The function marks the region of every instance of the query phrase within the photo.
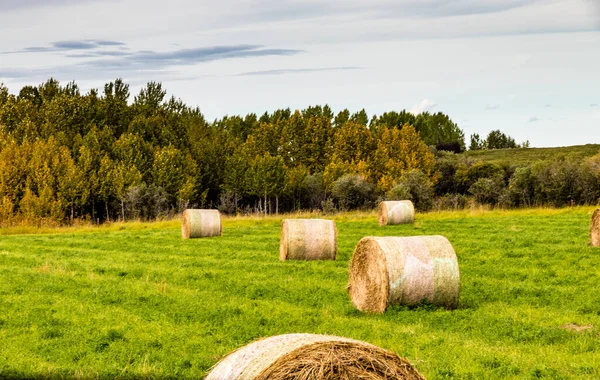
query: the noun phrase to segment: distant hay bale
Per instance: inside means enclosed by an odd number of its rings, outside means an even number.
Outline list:
[[[459,269],[456,255],[450,242],[443,236],[421,236],[417,237],[366,237],[360,240],[355,249],[350,266],[348,291],[353,304],[361,311],[383,313],[389,305],[415,305],[426,301],[432,304],[452,309],[458,306],[460,287]]]
[[[409,224],[414,223],[415,211],[413,203],[407,199],[402,201],[384,201],[379,204],[378,213],[378,217],[380,226],[388,225]]]
[[[222,228],[220,214],[218,210],[194,209],[188,209],[184,211],[182,218],[182,239],[208,237],[217,236],[221,236]]]
[[[600,209],[596,209],[594,213],[593,212],[591,227],[591,242],[592,246],[596,247],[600,247]]]
[[[231,353],[217,364],[209,373],[206,380],[239,380],[280,379],[300,380],[317,379],[397,379],[420,380],[425,379],[408,361],[391,352],[367,343],[342,337],[308,334],[289,334],[270,337],[256,341]]]
[[[282,261],[289,260],[335,260],[337,252],[337,232],[334,220],[312,219],[285,219],[282,224],[282,228],[280,244],[280,258]]]

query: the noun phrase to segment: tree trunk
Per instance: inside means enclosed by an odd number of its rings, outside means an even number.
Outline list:
[[[122,215],[122,221],[125,222],[125,215],[124,206],[124,202],[121,198]]]
[[[267,212],[267,196],[265,191],[264,200],[264,209],[265,215],[269,214]]]
[[[74,217],[74,205],[72,200],[71,205],[71,223],[73,223]]]
[[[276,205],[275,212],[277,216],[278,214],[278,196],[277,194],[275,198],[276,200]]]
[[[110,221],[109,216],[109,212],[108,205],[107,201],[103,202],[105,203],[106,215],[106,221]]]

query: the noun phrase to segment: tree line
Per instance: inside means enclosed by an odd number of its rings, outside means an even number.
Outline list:
[[[63,86],[53,78],[38,86],[24,86],[16,96],[0,84],[0,218],[3,224],[25,221],[64,223],[78,219],[99,221],[122,219],[150,219],[174,213],[189,207],[219,207],[225,212],[255,211],[267,213],[329,207],[353,208],[365,205],[363,199],[354,195],[342,196],[342,178],[353,186],[351,191],[368,192],[370,198],[384,194],[392,188],[403,174],[416,170],[432,181],[436,178],[434,155],[428,146],[448,144],[464,149],[464,132],[444,113],[413,115],[408,112],[390,112],[370,118],[364,110],[354,113],[344,110],[336,114],[327,106],[317,106],[295,111],[283,109],[261,115],[229,116],[208,122],[197,107],[190,107],[174,97],[167,98],[161,83],[149,82],[131,101],[129,87],[121,78],[106,84],[102,91],[92,90],[84,94],[73,81]]]
[[[413,199],[421,210],[447,203],[452,206],[463,198],[498,203],[498,198],[488,199],[483,185],[500,184],[499,175],[479,176],[478,164],[457,159],[465,148],[464,132],[442,112],[414,115],[406,111],[385,113],[371,117],[363,110],[354,113],[344,110],[336,114],[326,105],[297,110],[282,109],[260,115],[228,116],[208,122],[198,107],[190,107],[174,97],[167,98],[161,83],[150,82],[131,100],[129,86],[120,79],[106,84],[103,89],[82,93],[74,81],[65,85],[51,79],[38,86],[24,86],[16,96],[0,84],[0,224],[31,223],[69,223],[76,220],[99,222],[110,220],[149,219],[172,215],[189,207],[218,208],[227,213],[270,213],[317,209],[329,211],[372,207],[378,199]],[[493,148],[511,138],[495,130],[484,148]],[[515,205],[547,201],[534,195],[521,198],[513,195]],[[503,173],[503,189],[508,187],[514,173],[507,169]]]

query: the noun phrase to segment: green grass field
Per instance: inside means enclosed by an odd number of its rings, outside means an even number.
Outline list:
[[[56,230],[36,235],[5,235],[0,237],[0,378],[201,378],[223,355],[260,337],[296,332],[332,334],[363,340],[394,351],[410,360],[428,379],[571,378],[591,379],[600,377],[600,250],[589,246],[589,225],[592,207],[557,210],[485,211],[444,212],[418,215],[415,225],[378,227],[375,213],[338,215],[336,219],[339,235],[339,260],[332,262],[279,262],[278,253],[281,218],[225,218],[222,237],[182,241],[178,222],[117,224],[108,227]],[[355,310],[345,292],[349,259],[358,240],[367,235],[427,235],[442,234],[452,242],[460,263],[462,291],[459,310],[449,311],[425,306],[414,309],[392,307],[384,315],[367,315]],[[4,235],[27,230],[3,230]]]
[[[532,148],[506,149],[488,150],[468,151],[463,154],[469,157],[483,161],[500,164],[505,163],[517,167],[528,166],[539,160],[558,160],[566,158],[572,158],[581,160],[587,157],[593,156],[600,153],[600,144],[589,144],[576,146],[549,148]]]

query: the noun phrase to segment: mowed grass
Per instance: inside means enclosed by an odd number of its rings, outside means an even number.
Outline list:
[[[444,212],[418,215],[415,225],[378,227],[374,212],[336,215],[339,240],[339,260],[326,262],[279,262],[278,255],[281,218],[224,218],[223,237],[182,241],[178,222],[117,224],[109,227],[74,229],[41,235],[9,235],[0,237],[0,378],[200,378],[225,354],[261,337],[296,332],[334,334],[370,342],[406,357],[429,379],[570,378],[600,378],[600,249],[589,246],[590,207],[557,210],[487,211]],[[453,244],[460,265],[462,290],[459,310],[449,311],[426,306],[413,309],[392,306],[384,315],[370,315],[355,311],[346,293],[349,259],[358,240],[367,235],[411,236],[436,234],[445,235]]]

